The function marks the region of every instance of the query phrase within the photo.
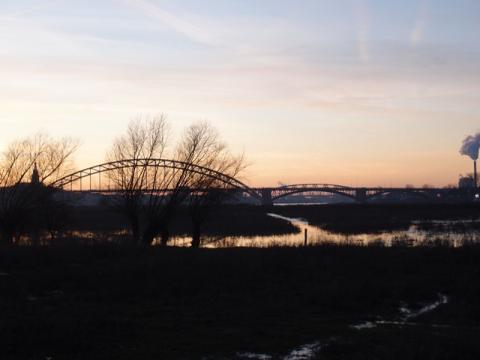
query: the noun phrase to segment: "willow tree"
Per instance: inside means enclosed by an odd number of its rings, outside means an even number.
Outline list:
[[[72,158],[78,146],[78,142],[70,138],[56,139],[39,133],[38,135],[11,143],[1,155],[0,166],[0,229],[2,242],[11,244],[19,239],[21,233],[27,230],[28,226],[40,227],[39,216],[43,215],[42,207],[53,201],[53,194],[55,189],[49,186],[74,168]]]
[[[134,241],[138,244],[142,242],[150,244],[153,239],[151,235],[150,224],[153,220],[152,214],[148,212],[145,205],[148,197],[149,202],[154,202],[156,198],[161,199],[169,187],[172,175],[170,169],[160,169],[152,165],[154,160],[163,158],[167,146],[168,128],[165,116],[160,115],[155,117],[146,119],[139,117],[129,123],[126,133],[115,140],[111,149],[107,155],[107,160],[112,162],[128,160],[128,166],[118,168],[109,174],[110,178],[121,196],[122,202],[121,206],[129,222]]]
[[[151,118],[137,118],[131,121],[125,134],[116,139],[107,156],[109,162],[125,162],[124,166],[110,172],[110,178],[121,196],[121,206],[129,222],[134,241],[138,244],[150,245],[156,237],[160,237],[160,245],[167,245],[170,237],[169,230],[170,224],[179,207],[186,202],[194,215],[195,224],[201,224],[201,220],[210,206],[220,201],[211,199],[214,192],[205,192],[209,197],[196,198],[198,189],[220,189],[225,184],[219,183],[215,179],[198,173],[198,166],[206,167],[235,176],[240,170],[243,159],[230,157],[227,148],[219,139],[218,133],[205,122],[192,125],[182,135],[175,149],[170,154],[168,150],[169,129],[164,114]]]
[[[204,167],[232,178],[238,177],[245,168],[246,164],[243,155],[237,156],[232,155],[227,146],[221,139],[218,131],[205,121],[191,125],[184,133],[178,148],[177,155],[180,160],[188,164]],[[202,226],[208,219],[213,210],[219,206],[235,193],[235,189],[232,184],[210,174],[186,170],[186,186],[190,191],[185,201],[192,224],[192,238],[191,247],[198,248],[201,244],[201,238]]]

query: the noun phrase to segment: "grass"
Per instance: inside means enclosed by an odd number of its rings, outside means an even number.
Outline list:
[[[400,359],[477,358],[480,353],[479,337],[480,315],[480,247],[448,248],[402,248],[325,246],[302,248],[230,249],[137,248],[111,245],[67,247],[55,246],[38,248],[14,247],[0,249],[0,359],[169,359],[234,358],[236,353],[248,351],[282,355],[299,345],[335,338],[321,353],[321,359]],[[417,321],[425,325],[413,328],[385,327],[357,332],[348,326],[376,317],[395,318],[402,302],[415,306],[437,299],[439,293],[447,295],[451,302]],[[428,325],[439,323],[449,325],[446,329],[434,329]]]

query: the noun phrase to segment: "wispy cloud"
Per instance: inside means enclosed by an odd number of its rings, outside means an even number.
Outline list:
[[[416,20],[413,28],[410,35],[410,44],[415,47],[423,40],[426,26],[427,26],[429,20],[429,16],[428,12],[429,8],[429,0],[419,0],[418,10]]]
[[[200,43],[208,45],[216,45],[216,42],[212,35],[201,28],[192,23],[180,18],[168,11],[167,11],[151,1],[145,0],[123,0],[128,4],[134,7],[144,13],[144,15],[154,20],[157,20],[168,26],[174,30],[182,34],[191,40]]]
[[[370,18],[368,8],[368,4],[366,0],[356,0],[355,5],[355,9],[357,21],[357,48],[359,57],[362,62],[368,62],[370,59],[369,38],[370,24]]]

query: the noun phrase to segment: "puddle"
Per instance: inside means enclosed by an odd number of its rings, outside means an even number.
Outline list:
[[[399,308],[400,316],[399,320],[383,320],[367,321],[356,325],[352,325],[349,327],[359,331],[371,329],[384,325],[405,326],[409,325],[413,326],[420,325],[410,321],[420,316],[431,312],[435,310],[439,307],[448,303],[448,296],[439,293],[437,300],[418,309],[414,310],[404,305]],[[269,355],[269,354],[245,352],[236,354],[235,358],[239,360],[273,360],[277,359],[282,360],[308,360],[316,358],[323,347],[336,340],[335,338],[330,338],[330,340],[316,342],[300,346],[296,348],[286,355],[280,356]],[[429,326],[438,328],[449,327],[448,325],[429,324]]]
[[[246,359],[257,360],[268,360],[272,359],[272,356],[264,354],[246,353],[240,353],[236,355],[238,359],[243,359],[248,360]]]
[[[432,303],[426,305],[417,310],[413,310],[405,306],[400,307],[399,311],[402,314],[399,320],[395,320],[389,321],[385,320],[369,321],[355,325],[352,325],[351,328],[358,330],[362,330],[371,329],[379,326],[386,325],[394,325],[398,326],[409,325],[418,325],[414,323],[410,321],[422,315],[436,310],[439,306],[444,305],[448,303],[448,296],[440,294],[438,300]]]
[[[296,348],[286,355],[282,356],[275,357],[271,355],[264,354],[248,353],[237,353],[237,359],[241,359],[261,360],[269,360],[273,359],[286,360],[306,360],[313,359],[316,354],[320,351],[321,347],[321,343],[319,342],[303,345]]]
[[[321,350],[321,346],[320,342],[315,342],[315,343],[304,345],[294,350],[289,354],[286,356],[281,359],[283,360],[306,360],[311,359]]]

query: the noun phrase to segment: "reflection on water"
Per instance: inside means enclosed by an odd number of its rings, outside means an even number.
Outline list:
[[[303,360],[314,359],[320,351],[322,347],[322,343],[318,342],[309,344],[303,345],[293,350],[288,354],[282,357],[275,357],[279,359],[286,360]],[[274,356],[266,354],[250,353],[238,353],[236,356],[237,359],[242,360],[250,359],[253,360],[273,360]]]
[[[426,245],[431,246],[461,246],[465,244],[480,243],[480,223],[476,221],[463,220],[447,221],[414,222],[408,230],[383,232],[379,233],[366,233],[351,235],[331,232],[316,226],[309,225],[305,219],[299,218],[289,218],[276,214],[270,213],[269,216],[289,222],[299,229],[297,233],[281,235],[243,236],[221,236],[213,237],[203,236],[201,246],[209,248],[244,247],[304,246],[306,240],[308,245],[333,244],[349,245],[408,246]],[[84,243],[95,243],[102,242],[127,243],[132,240],[128,231],[123,231],[110,232],[68,231],[56,240],[63,241],[67,239]],[[171,238],[170,245],[182,247],[191,246],[191,236],[177,236]],[[160,239],[155,239],[154,244],[160,244]],[[47,243],[53,241],[48,239]]]
[[[240,236],[209,238],[203,237],[203,246],[211,248],[234,247],[261,247],[284,246],[303,246],[305,242],[305,230],[306,232],[308,245],[330,244],[357,245],[381,245],[388,246],[445,245],[458,247],[466,243],[478,243],[480,239],[480,231],[476,230],[463,232],[451,231],[455,224],[466,222],[460,221],[436,221],[432,223],[443,225],[435,230],[423,230],[419,223],[412,224],[408,230],[374,233],[367,233],[351,235],[331,232],[309,224],[304,218],[289,218],[276,214],[270,213],[269,216],[288,221],[298,228],[299,232],[294,234],[263,236]],[[182,246],[189,246],[191,240],[190,237],[175,237],[171,245]]]

